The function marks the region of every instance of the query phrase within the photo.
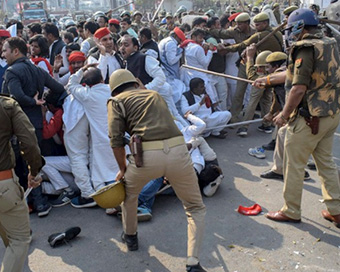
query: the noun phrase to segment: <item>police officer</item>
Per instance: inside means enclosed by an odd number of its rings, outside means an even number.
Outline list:
[[[140,29],[147,26],[147,24],[141,21],[141,20],[143,16],[143,14],[139,11],[136,10],[133,14],[132,19],[133,17],[132,28],[136,31],[134,32],[138,33]]]
[[[14,99],[0,95],[0,121],[1,125],[0,130],[0,196],[0,235],[6,247],[6,249],[1,268],[1,271],[7,271],[16,272],[23,271],[24,264],[26,259],[29,246],[31,240],[30,231],[28,207],[24,198],[23,188],[19,185],[18,179],[14,173],[15,160],[13,151],[10,144],[10,140],[14,134],[19,140],[24,159],[28,162],[30,169],[28,177],[28,187],[35,187],[41,182],[41,178],[35,178],[43,165],[43,159],[42,159],[33,127],[28,118],[19,105]]]
[[[324,36],[318,29],[318,19],[313,11],[306,9],[297,9],[288,17],[289,37],[293,42],[289,56],[287,74],[285,85],[288,95],[285,106],[280,114],[274,118],[274,122],[280,126],[288,124],[284,146],[284,161],[283,165],[284,183],[284,206],[277,212],[267,212],[266,217],[275,221],[296,223],[301,221],[301,201],[303,185],[304,168],[311,153],[314,158],[322,184],[322,193],[327,209],[322,212],[322,216],[340,228],[340,187],[337,167],[332,158],[332,148],[334,134],[339,123],[340,102],[340,83],[339,76],[334,76],[340,74],[340,63],[339,54],[335,40]]]
[[[163,176],[167,177],[177,195],[182,202],[188,218],[188,250],[187,271],[194,272],[202,272],[206,271],[200,266],[198,258],[203,236],[204,228],[205,207],[202,201],[197,179],[191,160],[182,135],[175,124],[165,102],[157,92],[141,88],[133,74],[127,70],[119,69],[110,76],[110,87],[114,97],[108,101],[108,115],[109,135],[114,154],[120,169],[115,180],[121,180],[124,176],[126,196],[122,206],[123,230],[122,238],[130,251],[138,250],[137,225],[137,212],[138,196],[144,186],[151,180]],[[126,165],[126,156],[124,146],[124,137],[126,131],[133,138],[140,136],[142,152],[137,151],[136,156],[128,156],[129,164]],[[135,142],[138,150],[139,143]]]

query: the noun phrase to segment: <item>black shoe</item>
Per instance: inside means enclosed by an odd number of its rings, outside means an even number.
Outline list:
[[[138,250],[138,240],[137,233],[134,235],[128,235],[123,232],[121,236],[123,242],[126,243],[129,251],[134,251]]]
[[[42,204],[38,206],[36,210],[38,217],[43,217],[47,216],[52,208],[52,206],[48,203],[46,204]]]
[[[189,272],[207,272],[206,270],[202,268],[200,264],[199,263],[196,265],[191,265],[193,266],[186,265],[186,271]]]
[[[237,130],[237,135],[243,137],[247,136],[247,128],[246,127],[242,127]]]
[[[272,133],[272,127],[270,126],[266,126],[262,125],[257,128],[258,130],[259,131],[264,132],[268,134]]]
[[[308,172],[306,171],[305,170],[304,177],[304,181],[307,181],[311,179],[311,178]]]
[[[273,170],[268,170],[268,171],[261,173],[260,176],[261,178],[270,179],[274,179],[283,180],[283,175],[278,174],[272,171]]]
[[[310,161],[307,163],[307,167],[311,170],[316,170],[316,166],[314,161]]]
[[[263,145],[262,148],[266,150],[273,151],[275,148],[276,142],[277,141],[273,140],[267,144]]]
[[[81,231],[82,230],[78,227],[71,227],[64,232],[62,233],[56,233],[49,236],[48,241],[51,247],[54,247],[61,244],[65,242],[67,242],[75,238]]]

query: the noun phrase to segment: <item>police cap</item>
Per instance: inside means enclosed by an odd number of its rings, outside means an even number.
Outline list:
[[[287,58],[287,55],[285,53],[281,52],[274,52],[270,54],[269,54],[266,59],[265,61],[268,63],[284,60],[288,59]]]
[[[117,70],[111,74],[109,82],[109,84],[111,91],[113,91],[119,87],[127,83],[138,83],[136,79],[131,72],[125,69],[119,69]]]
[[[248,13],[244,12],[240,13],[235,19],[236,22],[246,22],[250,20],[250,17]]]
[[[262,12],[260,13],[255,16],[254,17],[253,19],[254,23],[262,22],[268,20],[269,20],[269,15],[268,17],[267,13]]]
[[[134,10],[133,17],[137,15],[143,16],[141,12],[137,10],[135,12]]]
[[[168,12],[167,11],[165,18],[170,18],[168,17],[172,18],[173,18],[173,17],[172,13]]]
[[[294,5],[287,7],[283,12],[284,15],[289,16],[294,10],[298,9],[298,7]]]
[[[262,66],[267,66],[266,58],[272,53],[271,51],[267,50],[264,51],[258,54],[255,61],[255,65],[254,65],[255,67]]]

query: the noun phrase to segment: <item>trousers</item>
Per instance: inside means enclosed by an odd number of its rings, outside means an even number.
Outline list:
[[[0,234],[6,248],[1,267],[1,272],[23,272],[24,266],[26,260],[30,242],[31,242],[29,218],[28,208],[25,199],[23,198],[24,194],[23,188],[19,184],[18,179],[15,175],[13,178],[0,181]]]
[[[307,163],[309,156],[312,155],[317,167],[318,175],[320,176],[322,193],[325,205],[331,215],[335,215],[340,214],[340,185],[337,167],[333,159],[332,153],[334,133],[339,124],[339,114],[320,118],[319,129],[318,134],[314,135],[311,132],[311,128],[307,126],[304,118],[299,116],[290,124],[288,124],[284,146],[284,159],[283,163],[284,183],[284,187],[283,194],[285,203],[281,211],[290,218],[297,219],[301,219],[301,202],[303,187],[304,168]]]
[[[143,152],[143,157],[144,163],[143,167],[137,168],[135,164],[133,156],[128,157],[129,162],[125,175],[125,186],[126,196],[122,206],[122,215],[124,232],[129,235],[134,235],[137,231],[137,216],[138,196],[142,189],[150,180],[165,176],[169,181],[177,196],[181,201],[184,207],[187,216],[188,226],[187,230],[188,234],[187,251],[188,257],[198,257],[203,237],[205,225],[204,221],[206,210],[203,203],[196,175],[186,145],[182,144],[169,148],[165,141],[164,148],[159,150],[148,150]]]

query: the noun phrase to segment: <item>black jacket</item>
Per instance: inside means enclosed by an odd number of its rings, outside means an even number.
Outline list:
[[[66,92],[63,86],[49,75],[46,71],[30,62],[26,57],[23,57],[18,59],[8,67],[5,73],[2,89],[2,93],[12,94],[28,117],[33,125],[37,129],[42,129],[43,125],[42,118],[41,106],[36,105],[35,99],[33,98],[37,92],[39,93],[38,97],[41,98],[43,94],[45,85],[53,92],[63,94]]]

